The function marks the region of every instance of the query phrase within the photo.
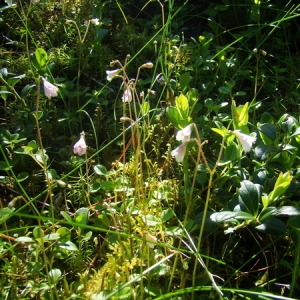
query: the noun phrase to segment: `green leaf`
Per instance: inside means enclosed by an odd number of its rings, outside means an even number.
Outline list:
[[[13,86],[18,82],[25,77],[25,74],[21,74],[21,75],[14,76],[9,78],[8,80],[7,78],[7,82],[8,82],[10,86]]]
[[[41,48],[37,48],[35,52],[35,57],[37,62],[40,67],[41,68],[42,68],[47,64],[48,60],[48,56],[45,50]]]
[[[10,170],[12,166],[6,163],[8,162],[5,161],[0,161],[0,170],[6,170],[4,171]]]
[[[236,159],[239,157],[239,148],[236,143],[232,143],[229,145],[225,147],[223,154],[223,159],[225,162],[230,161],[232,162],[237,160]]]
[[[228,130],[224,127],[222,129],[216,128],[211,128],[211,130],[217,133],[223,137],[225,137],[227,134]]]
[[[263,124],[259,126],[258,129],[260,133],[260,136],[263,141],[265,145],[269,145],[276,140],[277,132],[276,125],[272,124]]]
[[[56,180],[58,176],[57,177],[57,173],[55,169],[49,169],[44,173],[47,173],[48,179],[52,180]]]
[[[246,212],[242,211],[237,211],[235,217],[235,219],[240,220],[251,220],[255,219],[255,216]]]
[[[181,236],[181,235],[183,231],[180,227],[175,226],[173,227],[168,228],[165,230],[165,234],[167,235],[174,236]]]
[[[80,208],[75,212],[74,217],[75,222],[78,223],[85,225],[87,224],[89,215],[89,209],[84,207],[82,208]]]
[[[178,128],[179,129],[183,129],[180,126],[181,117],[176,107],[170,106],[168,108],[167,106],[166,113],[167,117],[174,127]]]
[[[257,216],[258,212],[259,204],[261,197],[261,186],[257,184],[252,183],[251,181],[245,180],[241,182],[241,187],[240,187],[238,200],[242,211],[246,212],[254,216]]]
[[[268,206],[278,199],[288,188],[290,185],[291,181],[293,177],[289,172],[284,173],[284,174],[281,172],[278,177],[275,184],[273,191],[267,196],[268,200],[267,204]]]
[[[94,166],[94,170],[97,175],[107,175],[108,173],[108,172],[105,166],[99,164]]]
[[[144,217],[144,221],[147,227],[148,226],[155,226],[161,223],[161,220],[158,218],[152,215],[147,215]]]
[[[71,251],[78,251],[78,249],[76,245],[72,242],[70,241],[66,241],[68,242],[58,242],[57,244],[59,248]]]
[[[52,234],[48,234],[43,237],[43,240],[46,241],[58,240],[60,237],[61,236],[57,233],[50,233]]]
[[[300,214],[300,209],[296,207],[292,206],[283,206],[277,210],[277,214],[275,215],[280,216],[290,217],[293,216],[299,216]]]
[[[229,220],[233,220],[236,214],[236,212],[230,211],[220,211],[222,212],[213,213],[210,217],[210,219],[214,222],[221,223],[226,221],[227,223]]]
[[[182,94],[181,94],[175,99],[176,107],[181,117],[181,120],[184,120],[188,118],[189,116],[189,105],[188,100],[186,96]]]
[[[15,209],[15,208],[6,207],[1,209],[0,210],[0,224],[1,224],[5,221],[10,218],[10,217],[13,213]]]
[[[46,154],[46,150],[44,149],[39,149],[35,155],[36,160],[42,164],[43,164],[48,161],[48,155]]]
[[[227,95],[230,95],[231,93],[231,88],[226,86],[223,86],[218,88],[219,93]]]
[[[57,229],[56,233],[59,234],[59,241],[61,242],[65,242],[69,241],[71,237],[71,233],[69,229],[65,227],[61,227]]]
[[[236,104],[234,100],[232,100],[231,110],[232,114],[234,129],[244,129],[242,130],[246,133],[248,132],[245,132],[245,127],[248,123],[248,118],[249,104],[248,102],[243,105],[236,107]]]
[[[169,220],[174,216],[174,212],[173,209],[169,208],[167,209],[162,211],[161,218],[161,220],[163,223],[168,221]]]
[[[14,241],[26,243],[27,242],[33,242],[33,239],[29,237],[24,236],[16,238],[16,240]]]
[[[273,207],[268,207],[264,209],[263,209],[260,214],[259,217],[259,221],[262,222],[263,222],[268,218],[272,216],[275,216],[277,213],[277,208]]]
[[[188,72],[184,73],[179,76],[179,83],[182,91],[184,91],[189,88],[190,83],[191,79],[190,73]]]
[[[68,215],[65,211],[61,211],[60,213],[68,222],[72,223],[73,221],[69,214]]]
[[[44,231],[39,227],[35,227],[33,230],[33,235],[35,239],[40,239],[44,237]]]
[[[95,220],[95,226],[101,228],[108,228],[110,226],[111,222],[107,215],[103,213],[98,215],[97,216]]]
[[[56,283],[59,281],[62,275],[62,273],[60,269],[53,269],[49,271],[49,275],[52,282],[53,283],[55,284]]]
[[[36,111],[32,112],[32,115],[36,118],[38,119],[36,120],[40,120],[41,119],[43,115],[43,111]]]
[[[37,149],[37,144],[35,140],[31,140],[27,145],[27,147],[31,149],[31,151],[33,151]]]
[[[258,230],[265,233],[270,234],[282,235],[286,233],[286,226],[284,222],[274,217],[269,217],[261,224],[255,227]]]
[[[91,193],[96,193],[101,187],[101,186],[100,182],[94,182],[90,184],[89,187]]]
[[[141,111],[143,115],[145,115],[149,112],[150,108],[150,106],[149,102],[146,101],[142,103],[141,107]]]

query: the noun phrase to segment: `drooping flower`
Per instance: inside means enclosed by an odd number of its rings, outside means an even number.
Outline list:
[[[122,102],[131,102],[132,100],[132,93],[130,88],[128,86],[124,91],[122,98]]]
[[[171,155],[174,156],[177,162],[182,162],[184,158],[186,151],[186,143],[184,143],[182,144],[173,150],[171,151]]]
[[[240,130],[235,130],[231,132],[237,137],[240,142],[242,146],[246,153],[250,151],[252,146],[255,142],[256,140],[256,136],[252,136],[247,134],[242,133]]]
[[[162,74],[158,74],[156,77],[157,82],[161,85],[162,85],[166,84],[166,80],[164,76]]]
[[[151,62],[146,62],[148,63],[144,63],[140,68],[149,68],[147,69],[153,68],[153,63]]]
[[[113,70],[106,70],[107,78],[108,81],[110,81],[115,77],[117,76],[120,70],[121,69],[115,69]]]
[[[94,18],[90,20],[92,24],[96,25],[96,26],[100,24],[99,21],[99,19],[98,18]]]
[[[74,146],[74,154],[78,154],[80,156],[84,155],[86,152],[87,146],[85,141],[85,137],[84,137],[85,135],[83,131],[80,135],[80,139],[78,140]]]
[[[57,87],[51,83],[47,81],[44,77],[41,77],[43,82],[44,93],[46,97],[50,99],[52,97],[56,97],[57,95],[58,87]]]
[[[191,134],[192,124],[190,124],[184,128],[183,129],[178,131],[176,135],[176,138],[178,141],[182,141],[182,143],[186,143],[186,142],[190,141]]]

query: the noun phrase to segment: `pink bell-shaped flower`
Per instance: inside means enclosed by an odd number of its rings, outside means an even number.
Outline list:
[[[178,131],[176,135],[176,139],[179,141],[182,141],[182,143],[186,143],[186,142],[190,141],[191,133],[192,124],[190,124],[184,128],[183,129]]]
[[[252,146],[255,142],[256,141],[256,137],[240,132],[240,130],[235,130],[231,132],[237,137],[240,142],[242,146],[246,153],[250,151]]]
[[[58,87],[57,87],[51,83],[47,81],[43,76],[42,78],[44,90],[44,93],[46,97],[50,99],[52,97],[56,97],[57,95]]]
[[[130,88],[128,87],[127,87],[124,92],[122,98],[122,102],[131,102],[132,100],[132,92]]]
[[[171,151],[171,155],[174,156],[177,162],[182,162],[184,158],[186,151],[186,143],[185,143],[183,144],[182,144],[173,150]]]
[[[78,154],[80,156],[84,155],[86,152],[87,146],[85,140],[84,133],[83,131],[80,135],[80,139],[78,140],[74,146],[74,154]]]

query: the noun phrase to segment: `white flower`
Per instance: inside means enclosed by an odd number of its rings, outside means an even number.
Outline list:
[[[50,99],[52,97],[56,97],[57,95],[58,87],[57,87],[49,82],[43,77],[42,78],[44,90],[44,93],[46,97]]]
[[[186,142],[190,141],[191,132],[192,124],[190,124],[184,128],[183,129],[178,131],[176,135],[176,139],[179,141],[182,141],[182,143],[186,143]]]
[[[127,87],[124,92],[122,98],[122,102],[131,102],[132,100],[132,93],[130,88],[128,87]]]
[[[76,143],[74,146],[74,154],[78,154],[80,156],[84,155],[86,152],[87,147],[84,136],[84,132],[82,132],[80,138]]]
[[[116,69],[114,70],[106,70],[107,78],[108,81],[110,81],[115,77],[117,76],[120,70],[121,69]]]
[[[171,155],[174,156],[177,162],[182,162],[184,158],[186,150],[186,143],[185,143],[183,144],[182,144],[178,147],[171,151]]]
[[[161,74],[160,74],[156,76],[156,79],[160,85],[162,85],[166,84],[166,81],[163,75]]]
[[[98,18],[94,18],[90,20],[92,24],[96,25],[96,26],[100,24],[99,21],[99,19]]]
[[[250,151],[252,146],[255,142],[256,140],[256,136],[252,136],[247,134],[241,133],[240,130],[235,130],[231,132],[237,137],[245,151],[245,152],[249,152]]]

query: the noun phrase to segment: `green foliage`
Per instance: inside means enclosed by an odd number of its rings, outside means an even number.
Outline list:
[[[0,249],[1,265],[0,298],[53,299],[203,299],[259,298],[297,299],[299,295],[300,161],[299,65],[297,36],[300,4],[282,1],[246,1],[238,4],[233,1],[221,0],[216,3],[201,1],[100,1],[81,0],[57,2],[58,1],[4,1],[7,5],[0,8],[1,45],[0,96],[2,103],[0,110]],[[73,153],[75,143],[82,151]]]

